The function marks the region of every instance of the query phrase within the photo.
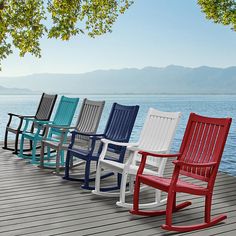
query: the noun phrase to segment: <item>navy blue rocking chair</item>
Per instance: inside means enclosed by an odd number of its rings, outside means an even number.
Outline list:
[[[88,190],[93,190],[94,186],[89,185],[90,181],[94,181],[96,179],[90,177],[91,162],[98,162],[99,156],[102,150],[103,145],[102,141],[100,144],[97,151],[95,151],[96,147],[96,141],[100,140],[103,138],[108,139],[113,141],[124,142],[128,142],[134,125],[139,108],[139,106],[126,106],[114,103],[111,110],[107,123],[106,127],[103,134],[89,134],[83,133],[76,131],[71,131],[72,135],[70,144],[68,148],[65,167],[65,175],[63,179],[75,181],[81,181],[85,183],[81,187]],[[85,173],[83,178],[71,178],[69,172],[71,160],[75,157],[86,161],[85,168]],[[116,161],[123,162],[125,154],[126,147],[116,146],[118,145],[109,144],[108,149],[110,153],[116,154]],[[77,135],[83,135],[89,137],[91,141],[90,146],[87,150],[81,149],[74,147],[75,140]],[[117,186],[107,188],[107,191],[119,189],[121,182],[121,174],[118,175],[117,182]],[[104,178],[112,175],[114,173],[108,173],[101,176]],[[105,157],[109,159],[112,158],[114,161],[114,156],[112,157]],[[106,189],[103,190],[106,191]]]

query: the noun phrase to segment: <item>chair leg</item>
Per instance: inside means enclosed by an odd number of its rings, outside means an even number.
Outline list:
[[[33,142],[32,153],[32,157],[31,164],[38,164],[36,160],[36,154],[37,140],[34,140]]]
[[[14,148],[8,147],[8,136],[9,130],[8,132],[8,127],[6,127],[4,139],[4,143],[2,149],[4,149],[8,150],[13,151],[13,154],[18,154],[16,153],[15,152],[15,146]],[[14,132],[13,134],[15,134]]]
[[[73,158],[70,158],[69,168],[73,168],[74,163]],[[67,152],[68,152],[68,151],[67,150]]]
[[[61,153],[57,148],[56,153],[56,171],[55,169],[57,175],[58,174],[60,173],[60,167],[61,161],[60,160],[61,154],[60,156]]]
[[[20,145],[20,152],[18,156],[22,158],[23,158],[23,152],[24,140],[25,136],[24,138],[24,134],[22,134]]]
[[[134,186],[135,176],[131,174],[129,176],[129,192],[132,193],[134,192]],[[127,186],[127,179],[125,185]]]
[[[73,155],[70,154],[72,153],[68,150],[67,152],[65,166],[65,174],[63,178],[64,179],[70,180],[69,179],[69,172],[70,166],[71,158],[73,158]]]
[[[40,163],[39,167],[42,168],[44,167],[44,152],[45,146],[43,140],[41,143],[40,158]]]
[[[85,167],[85,171],[84,184],[80,187],[87,190],[94,190],[94,187],[90,187],[89,185],[90,177],[90,166],[91,162],[92,161],[88,160],[87,159]]]
[[[65,165],[64,154],[64,150],[62,148],[58,148],[58,151],[60,151],[60,158],[61,166],[64,166]],[[72,158],[72,160],[73,160],[73,159]]]
[[[7,145],[8,141],[7,143],[8,137],[8,130],[6,127],[4,139],[4,144],[3,149],[7,149],[8,148]]]
[[[97,194],[99,195],[101,191],[100,192],[101,178],[101,171],[102,169],[100,164],[98,162],[96,169],[96,173],[95,184],[95,188],[92,192],[92,193]]]
[[[15,142],[15,149],[13,153],[17,155],[18,153],[18,146],[19,136],[19,132],[16,133]]]
[[[172,223],[172,215],[173,211],[176,207],[176,192],[172,193],[174,192],[169,192],[168,195],[166,209],[166,225],[171,225]]]
[[[205,223],[209,223],[211,218],[211,207],[212,199],[212,195],[206,195],[205,200],[205,217],[204,215],[205,219]]]
[[[101,180],[101,174],[102,170],[101,165],[97,164],[96,173],[95,185],[95,189],[99,192],[100,192]]]
[[[47,146],[47,159],[49,162],[50,158],[50,153],[51,155],[50,150],[50,146]]]
[[[33,141],[31,140],[29,140],[30,148],[31,151],[33,148]]]
[[[136,180],[134,191],[133,200],[133,208],[134,209],[130,210],[130,213],[134,214],[138,214],[139,212],[139,198],[140,188],[140,184],[141,184],[139,179],[137,175]]]
[[[125,202],[126,192],[126,188],[127,184],[128,174],[127,172],[123,172],[122,177],[120,189],[120,198],[118,202],[116,202],[116,205],[123,207],[126,207],[127,203]],[[129,192],[133,192],[133,184],[131,183],[132,179],[132,177],[130,177],[129,186]],[[127,204],[131,206],[133,205],[131,204]]]
[[[122,174],[122,178],[120,190],[120,202],[122,206],[122,203],[125,203],[126,192],[127,182],[128,177],[128,173],[127,172]],[[133,186],[129,181],[129,191],[132,192],[134,191],[131,186]],[[131,176],[130,179],[131,181]]]
[[[122,179],[122,175],[123,174],[119,173],[117,175],[117,186],[119,190],[120,188]]]

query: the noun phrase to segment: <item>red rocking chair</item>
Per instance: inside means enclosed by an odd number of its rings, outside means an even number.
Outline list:
[[[232,119],[230,118],[212,118],[200,116],[191,112],[189,119],[182,142],[179,153],[175,154],[156,154],[140,151],[142,158],[136,178],[133,205],[133,210],[129,211],[133,214],[151,216],[166,215],[166,223],[161,227],[166,230],[183,232],[201,229],[214,225],[228,217],[224,214],[211,219],[211,210],[213,190],[218,169],[226,141]],[[201,196],[205,196],[205,212],[204,223],[185,226],[176,226],[172,224],[172,213],[188,206],[192,203],[187,201],[176,206],[176,193],[179,192]],[[141,183],[161,190],[167,192],[168,194],[166,210],[154,210],[156,211],[139,210],[139,197],[140,185]],[[173,161],[175,167],[171,178],[167,178],[143,174],[144,169],[147,156],[151,156],[159,158],[166,158],[177,157],[177,160]],[[204,187],[197,184],[181,180],[179,176],[185,176],[205,182],[206,186]]]

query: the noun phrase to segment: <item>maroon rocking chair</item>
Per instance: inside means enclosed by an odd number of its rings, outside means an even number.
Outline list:
[[[166,223],[161,227],[166,230],[183,232],[201,229],[214,225],[228,217],[224,214],[211,219],[211,210],[213,190],[216,177],[229,130],[232,119],[230,118],[212,118],[200,116],[191,112],[189,119],[182,142],[179,153],[175,154],[155,154],[141,151],[142,158],[136,179],[134,194],[133,208],[130,212],[133,214],[151,216],[166,215]],[[192,203],[187,201],[176,206],[176,193],[179,192],[201,196],[205,196],[205,213],[204,222],[199,224],[184,226],[176,226],[172,224],[172,213],[188,206]],[[164,191],[168,193],[166,210],[155,210],[150,211],[144,210],[139,210],[139,197],[140,185],[141,183]],[[177,160],[173,161],[174,166],[174,170],[171,178],[167,178],[143,174],[144,169],[147,156],[151,156],[159,158],[166,158],[177,157]],[[181,176],[185,176],[205,182],[205,186],[190,182],[189,180],[185,181],[180,179]]]

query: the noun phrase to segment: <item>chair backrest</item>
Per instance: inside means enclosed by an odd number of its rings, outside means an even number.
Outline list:
[[[128,142],[134,125],[139,108],[139,106],[127,106],[114,103],[111,110],[107,123],[104,133],[104,137],[107,139],[115,141]],[[109,145],[109,148],[112,148],[115,152],[119,152],[123,149],[119,146],[111,145]]]
[[[215,179],[218,169],[223,152],[232,119],[230,118],[215,118],[205,117],[198,115],[194,113],[191,113],[189,118],[183,139],[180,149],[182,156],[178,159],[188,163],[203,163],[216,162],[217,164],[216,168],[210,168],[182,167],[180,173],[180,174],[208,182],[210,178]]]
[[[54,117],[53,124],[55,125],[59,125],[70,126],[71,123],[78,103],[79,102],[79,98],[71,98],[63,96],[62,96],[60,101],[56,112]]]
[[[151,152],[157,152],[164,153],[169,152],[174,135],[181,116],[181,112],[165,112],[159,111],[153,108],[150,108],[147,115],[143,128],[140,135],[139,142],[139,149],[144,150]],[[160,166],[162,161],[166,162],[166,158],[157,158],[149,156],[147,159],[146,163],[153,166]],[[137,159],[141,157],[137,156]]]
[[[78,128],[76,128],[79,132],[90,133],[96,133],[100,120],[103,110],[105,103],[105,101],[96,101],[88,100],[86,97],[83,101],[78,118],[76,126]]]
[[[57,95],[51,95],[44,93],[43,93],[41,97],[39,105],[36,112],[35,118],[38,120],[49,120],[51,116],[53,110],[57,97]]]

